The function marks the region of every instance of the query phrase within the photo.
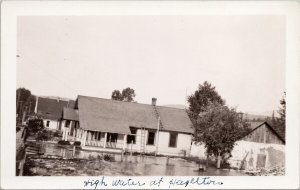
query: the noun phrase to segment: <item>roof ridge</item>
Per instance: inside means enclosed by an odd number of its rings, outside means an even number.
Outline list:
[[[186,109],[178,108],[165,106],[156,106],[159,107],[168,108],[173,109],[186,111]]]
[[[77,98],[80,97],[88,98],[92,98],[104,100],[107,100],[115,102],[122,102],[132,104],[138,104],[150,106],[154,106],[151,104],[142,103],[136,102],[131,102],[116,100],[105,98],[98,97],[92,96],[78,95]],[[155,105],[156,107],[169,108],[179,110],[183,110],[185,111],[186,109],[177,108],[165,106],[159,105]]]

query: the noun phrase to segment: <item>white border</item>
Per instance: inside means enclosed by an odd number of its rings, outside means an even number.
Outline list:
[[[231,2],[185,1],[91,1],[84,2],[80,1],[3,1],[1,7],[1,188],[8,189],[30,189],[34,188],[45,189],[78,189],[83,188],[83,180],[89,179],[85,177],[15,177],[15,108],[16,74],[16,26],[17,16],[24,15],[182,15],[279,15],[285,15],[286,19],[286,73],[287,105],[286,162],[286,175],[283,177],[217,177],[213,178],[225,183],[221,186],[199,186],[193,188],[226,188],[224,189],[233,188],[262,189],[275,188],[273,189],[299,188],[299,137],[300,95],[299,91],[300,87],[299,82],[300,69],[299,58],[300,30],[299,26],[300,22],[300,4],[293,1],[267,1],[259,2],[249,1],[239,2],[235,1]],[[158,177],[144,177],[145,180],[155,179]],[[144,179],[141,177],[135,177],[135,179]],[[168,188],[167,185],[159,188]],[[181,185],[176,188],[183,188]]]

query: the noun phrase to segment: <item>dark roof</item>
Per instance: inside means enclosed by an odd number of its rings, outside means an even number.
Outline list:
[[[37,97],[37,114],[41,116],[43,117],[41,118],[48,119],[57,120],[61,118],[63,107],[67,107],[69,103],[70,102],[66,100],[62,100],[58,98],[57,99],[41,97]]]
[[[275,129],[275,128],[271,126],[268,122],[249,122],[250,124],[250,126],[249,126],[251,130],[247,135],[244,136],[247,136],[248,135],[260,127],[264,125],[266,125],[277,137],[285,143],[285,138],[278,133]]]
[[[154,108],[152,105],[129,102],[118,101],[114,100],[91,97],[83,96],[79,95],[77,100],[78,102],[79,118],[80,126],[81,128],[90,130],[108,132],[126,134],[130,133],[129,127],[145,128],[152,129],[157,129],[158,119]],[[175,131],[179,132],[192,133],[191,122],[188,117],[186,112],[184,110],[157,106],[157,109],[160,115],[163,126],[163,130],[170,131]]]
[[[79,121],[78,110],[76,110],[72,108],[69,108],[65,107],[64,106],[63,111],[62,119],[68,120]]]
[[[157,106],[157,110],[159,114],[160,118],[162,122],[163,128],[162,130],[174,131],[188,133],[194,133],[194,128],[192,123],[189,117],[186,112],[186,110],[178,108],[174,108],[159,106]]]

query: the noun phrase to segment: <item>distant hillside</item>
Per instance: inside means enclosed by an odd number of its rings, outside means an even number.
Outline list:
[[[253,113],[244,113],[243,118],[245,119],[252,120],[256,120],[263,121],[267,119],[268,117],[272,117],[272,115],[273,111],[264,111],[266,112],[258,113],[259,114]],[[184,105],[180,104],[170,104],[166,105],[163,105],[163,106],[175,108],[182,109],[187,109],[189,108]],[[276,117],[278,117],[278,115],[277,111],[274,111],[275,118]]]
[[[264,120],[268,117],[270,116],[261,115],[257,115],[253,114],[244,113],[243,117],[244,119],[253,120]]]

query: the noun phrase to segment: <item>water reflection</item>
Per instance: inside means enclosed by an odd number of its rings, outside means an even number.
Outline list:
[[[180,176],[227,176],[244,175],[244,173],[240,171],[230,170],[218,170],[214,168],[208,168],[206,172],[200,172],[197,170],[199,165],[194,162],[178,158],[157,157],[151,156],[136,156],[124,155],[122,163],[121,154],[110,154],[114,159],[116,161],[111,164],[117,167],[112,168],[119,171],[110,171],[113,173],[117,173],[125,175],[143,175],[150,176],[148,175],[156,176],[154,175],[173,176],[175,175]],[[42,142],[41,147],[43,152],[47,155],[52,155],[61,156],[65,158],[72,158],[73,149],[72,146],[63,146],[55,144],[43,143]],[[74,158],[87,159],[102,157],[107,153],[88,151],[83,151],[76,148]]]

